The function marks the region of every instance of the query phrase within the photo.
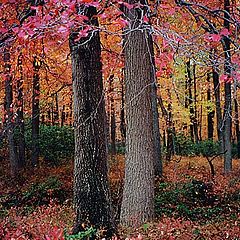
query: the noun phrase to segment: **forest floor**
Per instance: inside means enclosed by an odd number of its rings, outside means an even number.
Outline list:
[[[240,160],[233,160],[233,172],[226,177],[223,173],[223,160],[219,157],[213,161],[216,174],[213,180],[207,160],[203,157],[176,157],[170,162],[164,164],[164,177],[156,180],[156,220],[151,223],[146,223],[140,228],[125,229],[119,228],[120,239],[141,239],[188,240],[192,239],[199,240],[217,240],[223,239],[240,240]],[[58,166],[48,166],[44,163],[36,170],[23,172],[17,181],[12,179],[8,172],[9,168],[3,159],[0,165],[0,239],[7,240],[22,239],[37,239],[56,240],[71,239],[68,235],[73,224],[74,214],[72,207],[72,174],[73,168],[71,160],[63,162]],[[110,172],[109,176],[116,216],[119,214],[124,171],[124,158],[121,154],[110,159]]]

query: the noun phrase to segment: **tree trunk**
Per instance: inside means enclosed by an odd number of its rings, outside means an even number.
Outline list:
[[[110,100],[110,134],[111,150],[111,154],[114,155],[116,154],[116,122],[115,113],[114,100],[113,93],[114,89],[113,84],[114,75],[111,75],[109,79],[109,84],[110,84],[109,88]]]
[[[125,14],[129,21],[129,25],[126,29],[126,38],[124,42],[125,70],[126,100],[126,119],[127,123],[126,146],[125,180],[123,193],[123,197],[120,220],[123,225],[130,226],[139,226],[148,221],[152,220],[154,216],[154,171],[155,151],[153,127],[152,94],[152,86],[155,82],[153,76],[152,54],[149,48],[151,40],[149,31],[142,25],[142,21],[137,18],[141,15],[137,13],[141,10],[144,14],[144,9],[131,9],[124,8]],[[131,0],[127,3],[131,4],[136,3],[136,0]],[[140,1],[140,3],[145,4],[145,1]]]
[[[66,116],[65,110],[65,106],[64,104],[61,112],[61,122],[60,126],[63,127],[65,122]]]
[[[237,96],[234,97],[234,101],[235,117],[235,122],[234,120],[235,126],[236,135],[237,145],[237,157],[240,158],[240,133],[239,124],[239,120],[238,105]]]
[[[194,95],[194,119],[193,123],[194,129],[195,142],[197,143],[199,142],[198,129],[198,118],[197,114],[198,116],[197,107],[197,89],[196,72],[196,64],[194,64],[193,67],[193,79]]]
[[[25,139],[24,134],[25,136],[24,117],[24,113],[23,90],[23,74],[22,57],[23,57],[21,52],[20,55],[18,57],[18,63],[19,73],[20,75],[18,80],[17,78],[17,119],[16,119],[18,131],[18,153],[19,167],[21,168],[25,167]]]
[[[38,60],[36,56],[35,55],[33,62],[33,68],[34,72],[33,79],[33,83],[32,88],[33,86],[32,103],[32,164],[33,166],[37,166],[38,165],[39,157],[39,151],[40,153],[39,144],[39,139],[40,119],[40,109],[39,105],[40,87],[40,79],[39,72],[41,65],[40,61]]]
[[[13,109],[13,101],[12,80],[11,69],[10,54],[10,50],[8,47],[4,48],[3,59],[4,64],[5,82],[5,113],[6,111],[5,120],[5,126],[8,143],[9,155],[10,164],[11,176],[16,177],[18,173],[19,167],[19,163],[16,150],[14,136],[14,129],[15,127]]]
[[[226,81],[224,85],[225,93],[224,115],[223,120],[224,118],[223,124],[224,136],[223,140],[224,144],[224,171],[225,173],[229,173],[232,169],[232,155],[231,142],[231,138],[232,132],[231,134],[232,122],[232,114],[231,93],[231,81]],[[227,36],[223,36],[223,47],[225,60],[224,63],[224,73],[230,78],[227,80],[230,80],[231,74],[231,65],[230,40]],[[229,21],[230,15],[230,1],[228,0],[224,0],[224,27],[229,30],[230,30],[230,25]]]
[[[220,144],[221,148],[221,152],[224,152],[223,142],[223,138],[222,121],[222,116],[221,103],[220,88],[219,75],[216,69],[218,67],[213,64],[212,71],[214,88],[215,104],[216,111],[217,125],[217,130],[218,140]],[[214,64],[216,58],[214,52],[212,52],[212,60]]]
[[[214,113],[215,113],[213,109],[210,107],[208,107],[207,110],[208,110],[207,115],[208,131],[208,138],[209,140],[213,140],[214,126],[214,120],[213,122],[214,117]],[[211,101],[211,93],[210,78],[210,74],[208,74],[207,77],[208,86],[207,95],[207,100],[209,104]]]
[[[122,78],[121,85],[121,104],[120,121],[120,129],[122,141],[123,142],[125,143],[126,137],[126,131],[125,114],[125,101],[124,97],[125,99],[124,92],[124,85],[123,80]]]
[[[152,58],[151,62],[152,68],[151,74],[152,74],[151,78],[154,82],[152,85],[152,94],[151,96],[152,100],[153,120],[153,127],[154,141],[155,155],[154,168],[155,176],[162,176],[163,170],[162,164],[161,145],[160,135],[159,122],[159,114],[157,104],[157,84],[155,68],[154,51],[153,44],[153,40],[151,35],[149,35],[149,40],[148,47],[150,51]]]
[[[198,131],[197,117],[196,108],[196,80],[195,71],[195,67],[193,67],[193,77],[192,79],[191,68],[191,63],[189,59],[186,64],[187,66],[188,87],[189,101],[190,120],[191,124],[190,125],[190,133],[192,141],[197,143],[199,142]],[[192,89],[192,84],[194,87],[194,96],[193,98]]]
[[[56,91],[55,96],[55,104],[56,108],[55,106],[54,117],[54,121],[55,125],[59,125],[59,107],[58,98],[58,94]]]
[[[89,227],[92,226],[98,229],[104,228],[106,231],[104,235],[111,237],[114,227],[107,175],[108,171],[107,166],[107,146],[105,118],[106,118],[103,90],[102,75],[101,54],[100,39],[98,31],[91,32],[88,37],[83,37],[78,41],[74,41],[77,37],[77,30],[70,37],[70,47],[72,63],[73,92],[74,110],[75,153],[74,164],[74,202],[76,213],[76,219],[73,233],[75,234],[80,231],[84,230],[84,225]],[[86,7],[81,9],[90,20],[90,24],[98,27],[98,22],[96,16],[97,12],[94,7]]]

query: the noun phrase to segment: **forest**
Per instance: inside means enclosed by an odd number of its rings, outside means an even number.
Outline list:
[[[240,240],[240,125],[239,121],[240,55],[240,2],[235,0],[37,0],[0,0],[0,198],[0,240],[66,240],[83,239],[140,240],[144,239],[169,240]]]

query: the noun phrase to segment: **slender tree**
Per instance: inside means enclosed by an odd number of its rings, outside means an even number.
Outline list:
[[[104,228],[106,230],[105,235],[109,237],[113,233],[114,225],[107,176],[108,171],[107,166],[106,128],[105,123],[106,116],[104,102],[102,76],[101,53],[99,31],[94,31],[89,33],[88,37],[83,37],[79,40],[76,40],[80,29],[76,29],[71,33],[70,40],[70,47],[72,63],[73,94],[74,110],[75,149],[74,168],[74,202],[76,213],[76,219],[73,234],[85,229],[84,226],[93,226],[98,229]],[[96,17],[97,12],[94,7],[79,6],[79,11],[83,12],[88,19],[85,23],[94,26],[98,26],[98,21]]]
[[[39,71],[41,66],[41,62],[38,60],[36,56],[34,56],[33,63],[33,78],[32,87],[33,91],[32,96],[32,164],[34,166],[38,166],[40,148],[39,150],[39,139],[40,119],[40,108],[39,104],[40,88],[40,78]]]
[[[18,153],[19,167],[22,168],[25,166],[25,139],[24,135],[25,135],[24,116],[24,111],[23,92],[23,65],[22,60],[23,56],[21,52],[18,57],[19,79],[18,77],[17,82],[17,113],[16,120],[18,132]]]
[[[15,123],[13,111],[13,94],[12,81],[11,66],[10,53],[10,49],[7,45],[4,49],[3,56],[4,67],[5,79],[5,105],[4,103],[5,111],[5,131],[7,136],[9,153],[10,165],[11,171],[11,175],[16,178],[19,168],[19,163],[15,145],[14,133],[15,127]]]
[[[231,172],[232,168],[232,152],[231,145],[232,123],[232,118],[231,87],[231,83],[229,80],[231,76],[231,58],[230,47],[231,43],[230,39],[226,36],[223,36],[223,41],[222,41],[224,53],[225,60],[224,65],[224,72],[228,77],[228,82],[227,80],[224,84],[225,94],[224,113],[223,122],[223,127],[224,135],[223,133],[224,153],[224,169],[225,173]],[[228,0],[224,0],[224,27],[229,30],[230,30],[230,1]]]
[[[207,125],[208,129],[208,138],[209,140],[213,140],[214,126],[214,120],[213,122],[215,111],[211,108],[213,107],[208,107],[207,119],[208,127]],[[207,100],[210,104],[211,102],[211,92],[212,94],[211,90],[210,79],[210,74],[207,74],[208,89],[207,90]]]

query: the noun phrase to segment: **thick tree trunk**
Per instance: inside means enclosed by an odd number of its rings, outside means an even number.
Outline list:
[[[33,81],[32,88],[33,86],[32,101],[32,164],[33,166],[37,166],[38,165],[39,157],[39,151],[40,153],[39,144],[39,139],[40,119],[40,108],[39,104],[40,88],[40,79],[39,72],[41,65],[40,61],[38,60],[36,56],[35,56],[33,60],[33,71],[34,69]]]
[[[25,166],[25,136],[24,138],[25,133],[24,118],[24,113],[23,90],[23,74],[22,57],[23,57],[21,52],[20,55],[18,57],[18,63],[19,73],[20,75],[18,79],[17,80],[17,119],[16,119],[18,131],[18,153],[19,167],[22,168]]]
[[[9,155],[11,174],[14,178],[15,177],[17,176],[19,168],[19,163],[17,155],[14,137],[14,133],[15,127],[13,109],[13,101],[12,80],[11,71],[10,54],[8,46],[4,49],[3,58],[4,65],[5,81],[5,109],[6,113],[5,118],[5,129],[7,137],[8,143]]]
[[[104,228],[106,229],[105,235],[108,237],[112,234],[114,227],[108,182],[107,177],[107,155],[105,119],[106,118],[104,102],[102,76],[101,55],[100,40],[99,33],[96,31],[91,33],[88,37],[75,41],[77,33],[72,33],[70,37],[70,45],[72,65],[74,112],[75,146],[74,171],[74,202],[76,213],[76,219],[73,234],[85,229],[84,225],[89,227],[92,226],[97,229]],[[97,13],[95,7],[85,7],[83,11],[88,18],[91,19],[91,25],[97,26],[98,22],[95,16]]]
[[[223,124],[224,136],[223,140],[224,144],[224,171],[225,173],[229,173],[232,169],[232,154],[231,143],[231,139],[232,131],[231,133],[232,123],[232,114],[231,93],[231,83],[232,82],[228,81],[224,83],[225,94],[224,115],[223,120],[224,118]],[[229,78],[230,80],[231,74],[231,65],[230,40],[227,36],[223,36],[223,47],[225,59],[224,66],[224,72]],[[230,25],[229,21],[230,15],[230,1],[228,0],[224,0],[224,27],[229,30],[230,30]]]
[[[126,146],[125,180],[123,193],[123,197],[120,220],[123,225],[130,226],[138,226],[153,219],[154,215],[154,171],[155,151],[153,127],[152,94],[152,86],[155,82],[153,76],[152,56],[149,48],[151,40],[149,32],[139,19],[138,11],[145,11],[142,9],[125,9],[126,16],[129,20],[129,25],[126,31],[126,38],[124,42],[125,64],[126,103],[126,117],[127,123]],[[127,3],[132,4],[137,1],[131,0]],[[145,0],[141,3],[145,4]]]

